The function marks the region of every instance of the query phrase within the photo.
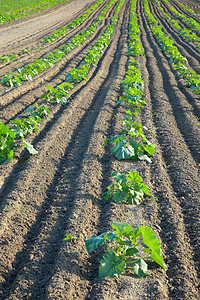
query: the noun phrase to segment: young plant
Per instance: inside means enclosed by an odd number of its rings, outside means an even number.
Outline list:
[[[6,74],[0,81],[1,84],[12,87],[16,87],[21,85],[21,81],[19,77],[15,75],[14,76],[12,72],[10,72]]]
[[[102,278],[108,277],[113,278],[114,276],[118,277],[122,275],[126,270],[132,270],[134,274],[140,277],[150,275],[148,272],[148,265],[146,261],[155,261],[159,265],[166,271],[167,267],[164,262],[160,243],[158,238],[151,228],[146,226],[141,226],[138,228],[132,229],[131,225],[127,224],[123,222],[118,223],[113,221],[112,226],[114,232],[105,232],[98,236],[94,235],[90,238],[85,241],[86,249],[88,253],[95,249],[99,246],[106,245],[109,250],[105,252],[102,259],[100,260],[99,271],[99,277]],[[64,241],[71,239],[78,239],[67,235]],[[110,243],[115,243],[111,246]]]
[[[112,173],[112,177],[115,179],[116,183],[112,184],[113,185],[107,187],[108,191],[103,194],[103,197],[107,200],[111,200],[112,198],[115,203],[124,203],[133,204],[137,205],[141,203],[145,194],[149,196],[150,196],[150,192],[148,187],[143,183],[143,178],[136,172],[130,171],[127,175],[121,174],[117,171],[116,171]]]
[[[13,149],[12,149],[14,145],[15,133],[8,128],[7,126],[0,122],[0,165],[4,163],[6,163],[12,160],[14,153]]]
[[[49,85],[46,85],[46,86],[49,90],[49,92],[43,94],[40,98],[46,99],[47,100],[51,103],[56,103],[64,105],[68,103],[69,102],[68,97],[69,99],[69,92],[74,86],[71,84],[67,83],[63,83],[54,88]]]
[[[117,159],[121,160],[122,159],[132,159],[137,160],[135,159],[143,160],[150,163],[152,162],[150,158],[152,156],[154,156],[155,152],[155,146],[149,142],[143,132],[142,128],[144,128],[141,124],[137,124],[137,122],[127,121],[126,120],[125,125],[130,128],[128,129],[130,130],[124,130],[124,131],[121,135],[112,137],[105,140],[104,146],[108,143],[116,143],[116,147],[115,145],[112,149],[111,147],[111,153],[115,155]],[[132,137],[133,139],[131,140],[127,137]]]

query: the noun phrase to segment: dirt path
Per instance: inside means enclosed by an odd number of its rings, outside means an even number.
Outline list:
[[[137,300],[152,299],[199,299],[200,251],[200,178],[199,174],[200,158],[200,128],[196,125],[200,116],[200,98],[187,88],[168,62],[168,58],[157,45],[143,11],[142,0],[137,2],[137,11],[141,34],[141,41],[145,57],[136,58],[145,83],[145,97],[147,104],[140,117],[140,121],[148,128],[147,138],[156,145],[156,154],[151,164],[135,161],[118,161],[110,154],[110,146],[104,146],[105,139],[119,133],[122,128],[124,109],[116,104],[121,94],[120,83],[127,69],[128,58],[125,54],[127,48],[129,13],[129,1],[125,2],[120,14],[119,20],[109,46],[105,51],[97,66],[90,70],[88,80],[76,85],[69,106],[51,105],[51,113],[40,126],[40,132],[32,134],[28,139],[39,152],[36,156],[29,156],[27,150],[19,150],[11,162],[0,167],[0,232],[1,236],[0,265],[0,299],[73,299]],[[123,221],[136,227],[141,220],[145,221],[159,237],[168,269],[167,273],[153,263],[149,265],[151,276],[139,279],[127,272],[119,278],[100,279],[98,275],[98,262],[105,250],[98,249],[87,255],[83,241],[75,241],[61,242],[66,234],[84,238],[110,230],[112,221]],[[0,120],[5,124],[9,124],[10,120],[23,116],[25,110],[42,101],[38,98],[47,90],[46,84],[56,85],[64,81],[66,75],[72,67],[79,66],[88,50],[92,47],[108,25],[116,7],[115,4],[107,13],[105,19],[91,39],[69,53],[63,61],[31,82],[9,91],[4,90],[1,97]],[[151,198],[146,200],[139,206],[119,205],[103,200],[102,194],[111,182],[111,175],[114,170],[127,173],[130,169],[139,172],[151,191]],[[190,67],[197,71],[200,69],[196,50],[175,34],[161,16],[153,1],[149,8],[180,50],[188,59]],[[52,45],[48,45],[41,54],[33,53],[27,62],[41,55],[46,55],[54,48],[69,40],[91,23],[101,10],[103,5],[83,24],[66,37]],[[2,66],[0,72],[20,66],[22,59]],[[30,38],[33,46],[37,41],[36,34]],[[73,13],[80,13],[79,6]]]
[[[74,17],[77,12],[80,12],[85,9],[85,7],[94,2],[94,0],[78,0],[76,1],[63,3],[62,6],[55,7],[55,9],[50,11],[50,12],[40,16],[40,15],[25,21],[22,20],[22,22],[16,25],[8,24],[6,27],[5,24],[1,30],[0,26],[0,49],[4,48],[12,47],[19,43],[22,44],[23,42],[27,43],[30,39],[39,37],[43,35],[51,30],[53,31],[55,27],[62,24],[70,18]]]

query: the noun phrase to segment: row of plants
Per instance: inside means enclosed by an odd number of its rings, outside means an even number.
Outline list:
[[[51,103],[63,103],[63,101],[69,102],[68,101],[67,95],[69,98],[69,93],[74,87],[73,83],[79,83],[83,80],[87,80],[88,75],[90,70],[92,66],[96,67],[103,54],[105,49],[109,44],[112,36],[114,32],[114,27],[117,23],[116,24],[116,19],[117,19],[121,8],[125,0],[121,0],[118,5],[115,11],[113,18],[111,19],[111,23],[92,48],[85,54],[85,58],[80,66],[75,68],[72,68],[66,76],[65,82],[61,84],[54,88],[49,85],[46,86],[50,91],[45,93],[40,97]]]
[[[94,23],[92,23],[89,27],[78,34],[70,41],[66,44],[61,46],[60,48],[53,51],[48,56],[41,59],[35,59],[33,63],[29,65],[17,69],[17,74],[15,74],[11,71],[3,76],[4,77],[0,80],[0,84],[12,87],[16,87],[21,85],[23,81],[32,81],[34,77],[38,75],[48,69],[53,67],[57,62],[62,61],[65,56],[71,51],[76,48],[89,38],[91,38],[94,33],[98,27],[99,23],[103,21],[103,16],[101,15],[96,18]],[[103,11],[104,15],[108,10],[115,2],[117,0],[111,0],[108,4]]]
[[[87,11],[76,19],[74,20],[65,27],[63,27],[59,30],[55,30],[51,35],[44,37],[44,42],[47,43],[53,42],[62,37],[68,34],[69,29],[73,29],[77,28],[77,26],[84,22],[95,9],[102,4],[104,0],[98,0],[94,5],[90,7]],[[106,12],[104,13],[103,14],[104,9],[99,16],[104,16]],[[110,6],[112,5],[111,3]]]
[[[45,116],[49,113],[49,109],[43,105],[39,107],[37,103],[36,106],[29,109],[24,112],[31,114],[27,117],[11,121],[11,124],[14,124],[11,129],[7,126],[0,122],[0,165],[8,162],[13,159],[14,153],[16,150],[23,146],[26,147],[30,154],[37,154],[37,152],[31,144],[29,144],[25,141],[25,137],[35,131],[39,131],[38,126],[44,119]],[[59,103],[64,105],[69,102],[69,91],[73,89],[75,84],[83,80],[86,80],[88,75],[89,70],[92,65],[96,65],[102,56],[105,49],[108,45],[114,32],[114,25],[110,24],[92,48],[85,56],[85,61],[80,67],[72,69],[66,77],[66,82],[59,84],[55,89],[49,85],[47,85],[50,93],[46,93],[40,98],[45,99],[50,103]],[[116,15],[119,16],[119,7],[121,8],[125,0],[121,0],[116,8],[115,13],[113,18],[116,22]],[[20,144],[20,140],[22,140],[22,144]]]
[[[195,13],[193,10],[186,5],[181,2],[179,2],[179,5],[183,8],[188,12],[195,16],[198,16],[196,17],[200,16],[200,14]],[[177,1],[179,0],[174,0]]]
[[[195,33],[188,29],[184,27],[184,28],[180,26],[179,22],[176,20],[171,18],[167,13],[163,13],[163,16],[173,28],[174,29],[178,32],[178,34],[182,37],[187,41],[190,42],[195,43],[195,45],[199,50],[200,48],[200,39]]]
[[[86,249],[88,253],[95,249],[99,246],[106,245],[108,249],[104,254],[100,261],[99,270],[99,278],[119,276],[123,274],[126,269],[132,270],[137,276],[142,277],[149,274],[146,260],[151,259],[153,260],[166,270],[167,268],[164,263],[160,245],[157,235],[147,226],[143,226],[133,229],[129,224],[113,222],[112,227],[114,232],[106,232],[99,235],[94,235],[90,238],[85,240]],[[144,146],[140,146],[139,138],[142,137],[143,142],[148,142],[144,134],[142,124],[133,121],[133,117],[138,117],[138,114],[145,105],[144,94],[143,95],[144,85],[140,72],[135,66],[136,62],[131,59],[124,80],[120,83],[123,90],[123,96],[119,99],[118,103],[122,104],[125,108],[124,125],[127,127],[122,131],[120,135],[106,139],[105,144],[115,142],[120,149],[120,155],[118,156],[115,150],[111,149],[111,153],[116,154],[116,159],[141,159],[140,153],[142,153],[143,159],[150,162],[148,158],[149,151],[144,154]],[[106,189],[109,190],[102,195],[107,200],[113,199],[117,204],[124,203],[139,205],[142,201],[144,194],[150,195],[149,188],[143,182],[143,178],[136,172],[130,171],[127,175],[114,171],[111,176],[117,181]],[[143,55],[139,38],[140,31],[135,12],[136,0],[131,0],[131,6],[129,28],[128,51],[126,54],[131,57]],[[133,150],[130,151],[129,146],[124,144],[121,148],[120,144],[126,139],[128,134],[132,139]],[[151,150],[151,156],[154,155],[155,147],[149,142]],[[64,241],[71,239],[80,240],[66,234]]]
[[[199,33],[200,33],[200,24],[192,18],[189,18],[185,16],[185,15],[178,12],[174,7],[169,4],[168,0],[161,0],[163,1],[168,5],[170,10],[181,20],[185,22],[188,26],[189,27],[193,30]]]
[[[104,0],[98,0],[97,2],[86,11],[86,13],[73,20],[72,22],[67,25],[67,27],[62,27],[59,31],[55,30],[54,33],[48,36],[44,37],[44,42],[47,43],[53,42],[62,37],[68,34],[70,28],[71,29],[76,28],[79,24],[83,23],[96,8],[102,4]],[[22,49],[18,55],[14,55],[10,53],[9,53],[5,55],[0,55],[0,63],[8,62],[16,60],[18,57],[19,56],[23,54],[29,54],[33,53],[29,50],[25,49],[26,50]],[[104,9],[101,13],[97,18],[99,18],[99,22],[103,20],[103,16],[104,16],[108,9],[105,11]],[[107,7],[109,5],[108,3]]]
[[[17,1],[15,0],[10,1],[6,0],[8,1],[3,1],[4,3],[1,2],[0,12],[0,24],[2,23],[6,23],[14,20],[22,18],[26,16],[31,15],[57,5],[61,3],[69,1],[70,0],[50,0],[52,1],[46,0],[41,0],[36,2],[32,0],[28,2],[26,0],[25,3],[19,3],[23,1]]]
[[[179,36],[183,37],[185,40],[190,42],[195,43],[195,46],[200,49],[200,39],[193,31],[186,28],[181,27],[178,21],[172,18],[171,18],[169,14],[165,13],[164,12],[163,8],[160,6],[160,2],[157,0],[153,0],[158,6],[159,10],[163,13],[163,16],[173,28],[174,29],[178,32]]]
[[[148,4],[148,0],[143,0],[145,13],[146,13],[147,19],[151,26],[150,27],[154,36],[156,37],[157,43],[160,47],[163,52],[166,52],[169,58],[169,61],[173,68],[179,72],[179,77],[181,77],[186,80],[186,86],[190,88],[195,94],[200,94],[200,75],[197,74],[192,70],[185,65],[186,62],[187,64],[187,59],[182,55],[178,49],[174,44],[173,40],[171,40],[169,36],[162,31],[162,26],[157,24],[159,23],[158,22],[154,17],[149,10]]]

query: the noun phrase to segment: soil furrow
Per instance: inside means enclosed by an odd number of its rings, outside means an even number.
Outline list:
[[[12,119],[15,118],[26,109],[28,108],[27,105],[32,106],[35,102],[45,91],[49,90],[45,87],[47,83],[53,85],[60,83],[64,81],[67,74],[71,69],[78,66],[83,60],[85,55],[92,47],[96,42],[100,36],[104,32],[110,21],[107,18],[98,28],[94,36],[86,41],[79,47],[73,50],[60,62],[53,68],[48,70],[41,74],[31,83],[27,82],[22,86],[18,88],[12,90],[3,96],[2,96],[1,121],[6,124]],[[114,13],[113,9],[110,18]],[[14,105],[15,109],[12,109]],[[28,97],[30,93],[30,98]]]
[[[41,40],[36,44],[37,40],[33,42],[33,46],[31,48],[30,45],[32,43],[28,43],[28,50],[30,50],[33,52],[31,54],[20,56],[17,60],[6,63],[3,64],[5,65],[0,66],[0,76],[2,76],[11,70],[14,71],[18,68],[22,66],[22,62],[24,66],[31,63],[36,59],[40,59],[47,55],[49,53],[56,49],[57,49],[62,45],[64,45],[82,31],[89,26],[104,8],[106,6],[107,2],[103,2],[103,4],[94,11],[84,22],[77,26],[77,28],[75,29],[70,30],[68,34],[65,36],[51,43],[44,43],[43,39]],[[64,25],[66,28],[66,25],[70,23],[74,18],[71,18],[71,19],[67,21],[65,25]],[[16,51],[15,53],[12,48],[12,54],[16,55],[21,49]],[[111,7],[110,9],[105,17],[109,17],[109,11],[113,9]],[[62,26],[58,26],[60,27],[55,30],[59,30]],[[82,11],[81,16],[83,13]]]
[[[183,8],[182,8],[177,1],[177,4],[174,0],[173,2],[169,0],[169,2],[178,12],[183,14],[184,15],[189,18],[192,18],[199,23],[200,23],[200,22],[199,18],[194,16],[194,15],[189,12],[188,12]]]
[[[77,133],[80,132],[80,129],[83,128],[83,133],[82,140],[81,142],[84,147],[83,151],[81,148],[82,156],[83,158],[84,153],[84,149],[87,149],[88,144],[86,143],[85,142],[85,135],[88,134],[88,127],[86,126],[91,126],[95,120],[94,116],[98,115],[99,111],[99,110],[103,104],[101,102],[96,104],[97,106],[96,111],[94,107],[90,107],[85,111],[86,107],[85,107],[85,103],[81,105],[81,104],[80,100],[79,103],[79,113],[81,113],[85,116],[80,123],[80,121],[79,122],[79,126],[76,125],[75,131],[71,137],[71,141],[72,145],[68,146],[65,151],[65,155],[63,156],[63,160],[70,162],[72,158],[70,154],[73,148],[72,148],[73,143],[75,147],[76,158],[80,157],[81,160],[80,153],[81,155],[80,150],[79,139],[77,139]],[[40,217],[36,215],[35,214],[36,221],[35,223],[38,223],[38,226],[34,225],[33,221],[33,227],[29,230],[35,233],[36,227],[39,229],[39,224],[40,222],[37,221],[38,218],[41,221],[43,213],[47,210],[50,205],[48,201],[43,199],[44,203],[43,205],[43,209],[41,209],[41,212]],[[118,33],[115,38],[115,41],[112,43],[113,45],[110,49],[108,57],[107,57],[103,63],[109,68],[110,64],[113,59],[110,58],[114,56],[111,54],[113,51],[113,47],[115,50],[120,33],[118,29]],[[76,168],[76,172],[75,176],[80,170],[80,164],[81,162],[80,159],[77,163]],[[93,115],[94,120],[92,123],[91,120],[87,120],[88,116],[91,112],[91,109],[95,111],[91,114],[91,119]],[[66,173],[66,168],[68,168],[68,165],[63,163],[65,162],[63,161],[62,160],[60,165],[64,166],[64,170]],[[69,168],[69,172],[72,172],[71,175],[73,177],[71,180],[71,184],[73,184],[74,178],[73,170],[71,170],[70,171],[70,166]],[[24,257],[24,255],[20,255],[20,251],[19,250],[17,257]],[[107,77],[106,79],[103,75],[103,82],[107,82]],[[28,233],[28,237],[26,243],[30,243],[29,242],[30,237]],[[71,161],[72,165],[70,163],[71,168],[73,169],[74,167],[73,163]],[[24,186],[26,191],[28,187],[26,183]],[[83,91],[82,94],[88,93],[88,91]],[[44,182],[44,180],[39,184],[42,186]],[[70,153],[67,153],[67,149],[71,149],[70,150]],[[43,185],[43,192],[45,195],[44,187]],[[78,144],[76,146],[76,143],[74,144],[76,140]],[[97,79],[96,77],[95,81],[99,80],[99,78]],[[7,198],[10,198],[10,195],[8,195]],[[63,124],[61,123],[60,123],[60,119],[58,124]],[[60,173],[58,170],[58,172],[60,178]],[[23,171],[19,173],[22,175]],[[64,178],[66,176],[65,172],[64,174]],[[32,216],[32,221],[34,218],[34,216]],[[73,102],[77,101],[77,99],[76,101],[75,98]],[[101,73],[101,70],[99,70],[99,73]],[[98,75],[102,76],[102,73]],[[83,112],[83,107],[85,108],[84,111]],[[73,104],[73,109],[74,107],[74,102]],[[13,277],[10,274],[11,278]],[[83,96],[83,100],[85,99]],[[45,164],[45,166],[47,165],[49,164]],[[37,190],[39,193],[41,192]],[[93,85],[92,82],[91,85]],[[91,92],[94,93],[94,92],[95,91]],[[81,95],[78,96],[81,97]],[[94,101],[95,100],[91,101],[94,102]],[[70,155],[69,156],[69,157],[66,156]],[[47,174],[49,175],[50,174],[46,173]],[[109,60],[109,65],[108,63]],[[42,167],[41,165],[40,168]],[[59,166],[58,169],[59,171]],[[80,115],[79,118],[80,119]]]
[[[172,18],[177,20],[180,24],[181,26],[193,31],[194,31],[197,36],[200,36],[200,34],[197,32],[191,29],[192,28],[188,26],[187,23],[186,23],[182,20],[177,17],[169,8],[169,6],[165,3],[161,1],[161,7],[163,8],[164,12],[168,13]]]
[[[174,44],[178,49],[183,56],[187,58],[190,68],[191,68],[198,74],[200,74],[199,57],[199,50],[195,51],[194,45],[190,45],[190,44],[180,37],[178,35],[169,25],[168,22],[163,19],[155,10],[153,6],[154,5],[149,5],[150,11],[159,22],[160,25],[161,23],[163,30],[163,32],[166,32],[164,33],[170,36],[170,37],[174,42]]]
[[[197,259],[199,251],[197,245],[199,236],[198,227],[194,234],[192,223],[198,224],[199,218],[197,213],[199,204],[198,189],[199,182],[198,169],[194,163],[190,153],[187,148],[177,126],[178,113],[174,114],[172,102],[177,101],[178,97],[174,98],[172,93],[170,94],[174,87],[175,83],[169,85],[165,84],[166,76],[167,72],[169,77],[173,76],[169,72],[167,64],[162,57],[153,40],[147,28],[147,25],[144,18],[140,21],[142,32],[142,38],[147,60],[147,67],[149,75],[149,91],[151,99],[152,113],[156,113],[153,118],[155,126],[157,127],[158,154],[157,163],[152,165],[152,179],[158,191],[159,199],[159,210],[158,215],[161,220],[160,225],[163,230],[162,238],[167,247],[164,251],[169,251],[169,263],[173,264],[173,268],[168,271],[170,295],[172,299],[178,295],[186,299],[191,299],[191,294],[196,300],[198,293],[198,278],[197,273],[199,270]],[[191,269],[191,276],[186,275],[186,268]],[[174,267],[179,261],[179,270]],[[171,231],[174,234],[172,243]],[[158,164],[163,166],[163,168],[158,168]],[[168,234],[165,233],[168,229]],[[187,252],[187,257],[184,256]]]
[[[86,8],[90,2],[93,6],[94,2],[89,0],[87,4],[85,1],[79,0],[78,2],[76,1],[70,3],[66,3],[63,7],[58,10],[53,11],[49,14],[46,14],[43,16],[36,17],[32,20],[26,21],[19,24],[20,25],[9,26],[1,30],[1,40],[0,38],[1,47],[7,48],[12,45],[13,47],[12,43],[13,39],[16,44],[18,43],[22,46],[24,41],[25,44],[34,38],[40,38],[46,34],[52,31],[54,27],[58,25],[59,20],[64,20],[68,19],[72,17],[74,18],[77,12],[81,12],[81,10]]]
[[[199,299],[200,289],[200,265],[199,261],[200,249],[200,171],[200,127],[196,125],[200,117],[200,106],[199,97],[186,87],[185,81],[181,79],[168,61],[168,55],[162,52],[153,35],[143,9],[142,0],[137,1],[137,11],[141,33],[140,38],[145,56],[137,57],[135,65],[140,69],[145,85],[145,96],[146,106],[135,120],[145,126],[143,130],[148,140],[155,145],[156,153],[151,164],[138,160],[117,160],[111,153],[112,144],[104,145],[105,139],[121,133],[125,126],[123,122],[126,108],[117,102],[124,91],[120,87],[120,83],[124,76],[133,57],[127,57],[130,1],[126,0],[121,10],[115,31],[98,64],[90,69],[87,79],[75,85],[67,105],[49,104],[50,113],[39,126],[40,131],[27,136],[27,142],[31,143],[38,152],[37,156],[30,156],[25,148],[17,149],[13,160],[0,166],[0,230],[1,236],[0,267],[0,298],[13,300],[24,299],[62,299],[121,300],[134,299],[138,300],[151,299]],[[167,272],[154,262],[148,260],[148,270],[151,276],[140,278],[134,275],[132,270],[127,269],[120,278],[99,278],[99,261],[108,248],[104,245],[87,254],[84,240],[95,234],[112,231],[112,222],[122,222],[135,228],[141,225],[149,226],[158,236],[163,253],[164,260],[168,267]],[[93,37],[78,48],[69,53],[66,58],[54,68],[43,73],[32,82],[27,82],[20,87],[9,91],[1,97],[0,119],[8,125],[12,119],[26,115],[25,110],[33,106],[36,102],[40,105],[45,101],[39,98],[47,90],[46,83],[55,87],[63,81],[71,68],[79,66],[83,62],[85,54],[92,47],[108,25],[118,2],[107,13],[104,23],[99,26]],[[108,185],[115,183],[111,172],[116,171],[126,174],[131,170],[139,173],[150,190],[150,197],[146,195],[140,205],[117,204],[113,201],[106,201],[102,196]],[[198,58],[198,51],[175,34],[171,26],[163,19],[155,3],[151,2],[149,8],[162,25],[165,32],[170,35],[183,55],[188,58],[190,66],[197,72],[200,68]],[[52,14],[58,19],[44,25],[49,32],[84,12],[94,2],[90,1],[77,0],[65,18],[57,12]],[[25,63],[31,62],[33,58],[43,57],[62,43],[65,43],[90,24],[108,2],[106,0],[83,24],[55,43],[44,47],[43,52],[35,53]],[[24,43],[32,45],[40,43],[41,28],[26,32]],[[18,61],[6,65],[0,71],[9,70],[20,64],[21,57]],[[62,242],[66,234],[82,239]],[[192,2],[188,0],[180,0],[184,3]],[[168,11],[164,2],[160,4]],[[16,45],[16,51],[21,44]]]

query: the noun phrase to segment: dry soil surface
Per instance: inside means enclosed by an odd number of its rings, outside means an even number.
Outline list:
[[[142,1],[138,0],[136,10],[141,31],[140,38],[145,55],[136,59],[145,83],[145,97],[147,105],[140,116],[140,120],[148,129],[146,134],[156,147],[156,154],[151,164],[135,161],[118,161],[112,156],[109,145],[104,146],[105,139],[121,132],[124,109],[117,102],[121,94],[120,83],[126,72],[129,58],[125,54],[127,50],[128,29],[130,2],[126,0],[120,13],[114,34],[99,63],[90,70],[88,80],[76,85],[68,105],[50,105],[51,112],[39,128],[41,132],[36,132],[27,138],[39,152],[37,156],[30,156],[26,150],[20,149],[10,163],[1,166],[0,183],[0,299],[103,299],[107,300],[148,299],[199,299],[200,251],[200,128],[197,124],[200,117],[200,97],[189,90],[171,66],[167,55],[161,51],[152,34],[143,9]],[[140,221],[149,225],[159,238],[168,269],[167,273],[154,263],[149,264],[150,276],[139,279],[128,271],[119,278],[110,278],[100,279],[98,275],[98,262],[106,249],[97,249],[88,256],[83,240],[62,242],[66,234],[85,239],[112,229],[112,221],[123,221],[137,227]],[[62,6],[55,10],[18,24],[0,28],[0,34],[2,54],[9,50],[16,54],[25,47],[32,50],[32,55],[25,54],[14,61],[0,65],[0,76],[32,62],[36,58],[44,57],[70,40],[92,23],[107,3],[107,0],[91,14],[89,18],[66,36],[50,44],[43,44],[41,51],[37,51],[44,36],[65,25],[80,14],[84,13],[92,2],[77,0]],[[47,90],[46,83],[55,86],[64,81],[68,71],[82,63],[85,55],[96,42],[108,25],[116,7],[117,2],[110,9],[92,37],[70,53],[54,67],[35,77],[32,82],[26,82],[16,88],[0,87],[0,121],[9,126],[11,120],[24,116],[27,109],[42,101],[39,97]],[[132,169],[140,173],[151,190],[151,197],[147,198],[140,206],[120,205],[104,200],[102,194],[112,181],[111,175],[114,170],[126,173]],[[155,17],[174,41],[179,50],[188,60],[188,66],[198,74],[200,70],[198,48],[186,41],[176,33],[164,19],[155,2],[149,1],[150,10]],[[170,14],[168,6],[162,1],[163,10]],[[194,1],[187,0],[186,4],[194,6]],[[173,2],[174,6],[178,7],[178,2]],[[200,7],[196,1],[195,6]]]

